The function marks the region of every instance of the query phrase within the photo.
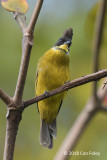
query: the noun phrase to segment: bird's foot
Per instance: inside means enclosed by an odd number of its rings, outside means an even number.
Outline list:
[[[64,84],[71,82],[69,81],[71,80],[64,82]]]
[[[50,95],[48,91],[44,91],[44,93],[47,97],[48,96]]]

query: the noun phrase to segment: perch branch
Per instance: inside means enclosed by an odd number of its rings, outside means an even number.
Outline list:
[[[12,102],[12,98],[4,91],[2,90],[4,89],[0,88],[0,97],[6,105],[8,105]]]
[[[89,82],[95,81],[107,76],[107,69],[106,69],[99,71],[99,72],[84,76],[80,78],[74,80],[70,82],[68,82],[54,90],[51,91],[46,94],[45,93],[41,95],[36,97],[23,102],[25,107],[29,107],[28,106],[37,102],[46,98],[48,98],[54,95],[69,89],[85,84]]]

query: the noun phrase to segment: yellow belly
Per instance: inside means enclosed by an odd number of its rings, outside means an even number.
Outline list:
[[[70,80],[69,64],[65,65],[60,65],[49,63],[44,64],[46,63],[42,63],[40,64],[39,65],[38,77],[37,79],[36,94],[37,96],[44,93],[46,91],[50,91],[57,88],[62,85],[66,82]],[[58,113],[59,108],[62,101],[67,92],[65,91],[63,92],[58,94],[47,99],[43,100],[39,102],[38,103],[38,108],[40,116],[43,119],[48,123],[51,123],[56,117]]]
[[[47,99],[43,100],[38,103],[38,107],[40,115],[40,117],[46,121],[48,123],[52,123],[52,122],[56,117],[58,113],[59,108],[61,104],[61,102],[64,96],[64,93],[60,93],[60,94],[54,96]]]

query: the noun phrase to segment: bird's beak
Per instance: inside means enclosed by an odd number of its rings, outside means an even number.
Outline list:
[[[68,44],[68,49],[71,45],[71,41],[67,41],[63,44]]]
[[[63,50],[65,50],[68,54],[70,46],[71,45],[71,41],[67,41],[65,42],[64,43],[64,44],[58,47],[61,48]]]

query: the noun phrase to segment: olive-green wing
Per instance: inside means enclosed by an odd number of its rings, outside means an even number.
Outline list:
[[[61,100],[60,104],[57,115],[58,115],[59,112],[62,105],[62,102],[64,101]]]
[[[38,81],[39,70],[38,72],[38,69],[36,73],[35,84],[35,89],[36,89]]]
[[[38,81],[39,70],[38,72],[38,69],[36,73],[35,84],[35,95],[36,93],[36,89]],[[38,103],[37,101],[37,103],[37,108],[39,114]]]

